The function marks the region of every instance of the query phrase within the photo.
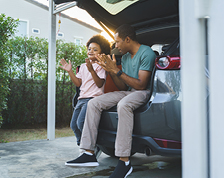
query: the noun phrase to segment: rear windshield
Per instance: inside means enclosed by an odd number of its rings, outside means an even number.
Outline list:
[[[94,0],[107,11],[108,11],[110,14],[115,15],[120,12],[124,9],[131,5],[132,4],[140,0]]]

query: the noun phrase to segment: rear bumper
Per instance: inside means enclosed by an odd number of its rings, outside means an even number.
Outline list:
[[[156,154],[156,155],[169,156],[181,156],[181,149],[164,148],[159,146],[153,139],[152,137],[135,135],[132,135],[133,140],[132,141],[132,152],[145,153],[145,150],[149,148],[150,150],[151,148],[152,152]],[[98,133],[97,144],[100,145],[111,148],[114,148],[115,144],[116,132],[112,131],[103,130],[99,129]]]

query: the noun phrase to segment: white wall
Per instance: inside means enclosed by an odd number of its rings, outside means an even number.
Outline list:
[[[47,6],[42,5],[38,3],[40,6],[35,5],[35,0],[34,3],[29,3],[33,1],[31,0],[0,0],[0,13],[4,13],[5,15],[27,21],[28,27],[28,37],[32,36],[37,37],[35,36],[42,38],[48,38],[49,34],[49,26],[48,17],[49,15]],[[63,39],[68,42],[74,42],[76,36],[77,37],[81,37],[83,40],[83,44],[85,45],[89,38],[96,34],[100,33],[100,30],[97,29],[91,26],[88,27],[88,24],[84,24],[83,22],[78,23],[77,19],[72,20],[68,18],[64,18],[62,14],[61,17],[60,32],[64,33],[64,38],[57,37],[57,39]],[[40,34],[36,34],[32,33],[32,28],[38,29],[40,30]],[[56,19],[57,25],[57,32],[58,30],[58,21],[59,15],[57,15],[57,21]]]

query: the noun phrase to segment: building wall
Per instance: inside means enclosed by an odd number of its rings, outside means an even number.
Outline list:
[[[33,0],[0,0],[0,13],[4,13],[7,17],[8,16],[15,18],[19,18],[19,20],[23,22],[21,24],[27,23],[27,36],[29,37],[31,36],[43,38],[48,38],[49,34],[49,16],[48,7],[37,2]],[[101,32],[100,30],[76,19],[73,19],[65,15],[61,14],[60,20],[61,20],[59,35],[62,34],[64,35],[61,37],[57,36],[57,39],[62,39],[66,41],[67,42],[75,42],[75,38],[79,38],[82,40],[82,44],[86,45],[86,43],[90,37]],[[58,21],[59,19],[59,16],[57,13],[57,32],[59,27]],[[39,33],[33,33],[33,30],[39,30]],[[22,26],[19,27],[22,28]]]

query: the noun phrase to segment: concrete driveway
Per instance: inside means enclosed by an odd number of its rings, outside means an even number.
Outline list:
[[[76,158],[79,154],[79,149],[77,145],[76,147],[75,137],[65,137],[63,138],[58,138],[52,141],[43,140],[39,140],[18,142],[4,143],[0,143],[0,178],[30,178],[28,177],[37,178],[85,178],[104,178],[108,177],[114,169],[117,163],[117,158],[113,158],[106,155],[102,153],[98,160],[100,165],[100,166],[93,168],[80,168],[68,167],[63,164],[67,161]],[[172,158],[168,157],[156,156],[156,155],[148,157],[142,154],[136,154],[130,158],[134,169],[133,173],[127,178],[181,178],[181,158]]]

